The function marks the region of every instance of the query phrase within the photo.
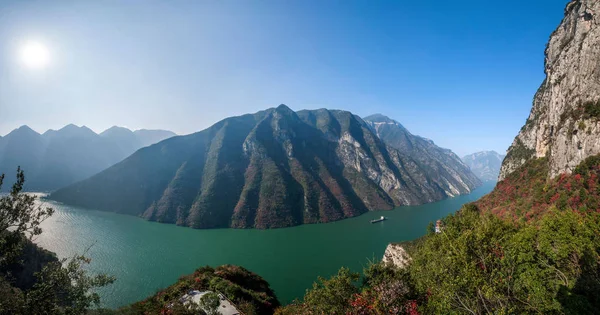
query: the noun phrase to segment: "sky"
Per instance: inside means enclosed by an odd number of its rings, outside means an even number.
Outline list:
[[[466,0],[460,1],[368,0],[302,0],[94,1],[18,1],[0,0],[0,136],[26,124],[38,132],[59,128],[70,123],[87,126],[98,133],[114,125],[137,129],[167,129],[182,135],[199,131],[226,117],[250,113],[284,104],[295,110],[323,108],[348,110],[362,117],[379,112],[400,122],[413,133],[429,138],[460,155],[486,150],[504,153],[529,115],[534,94],[544,78],[544,49],[549,36],[562,19],[566,0]],[[49,51],[49,64],[41,69],[27,68],[19,61],[21,47],[28,41],[42,43]]]

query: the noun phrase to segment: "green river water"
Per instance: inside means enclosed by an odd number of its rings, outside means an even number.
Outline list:
[[[49,201],[45,203],[57,209],[55,215],[43,223],[43,233],[36,239],[37,243],[54,252],[61,258],[83,253],[89,248],[86,255],[92,259],[90,271],[106,273],[114,276],[118,279],[113,285],[100,291],[104,306],[114,308],[140,300],[173,283],[182,275],[190,273],[200,266],[209,265],[233,264],[240,265],[260,275],[268,281],[282,303],[287,303],[296,298],[300,298],[318,276],[331,276],[343,265],[359,272],[370,260],[381,258],[388,243],[415,239],[423,235],[429,223],[456,211],[464,203],[476,200],[493,189],[495,183],[488,182],[470,194],[420,206],[400,207],[390,211],[368,213],[358,217],[331,223],[307,225],[289,228],[268,230],[250,230],[228,229],[200,230],[146,221],[137,217],[77,208]],[[389,220],[375,224],[368,222],[384,214]]]

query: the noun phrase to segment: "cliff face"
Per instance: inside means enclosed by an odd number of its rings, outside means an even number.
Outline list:
[[[499,180],[503,179],[514,170],[532,158],[548,157],[550,177],[565,172],[570,173],[586,157],[600,153],[600,72],[600,0],[573,0],[566,6],[564,19],[559,26],[552,34],[546,49],[545,69],[546,77],[535,96],[530,116],[508,151],[500,172]]]
[[[403,246],[399,244],[388,244],[385,251],[382,259],[383,263],[390,263],[400,268],[405,268],[410,263],[411,259]]]
[[[364,118],[364,120],[375,134],[385,143],[391,147],[401,152],[417,162],[427,172],[427,176],[442,184],[441,186],[449,197],[470,192],[470,188],[479,186],[482,183],[463,161],[451,150],[442,148],[438,146],[431,140],[412,134],[398,122],[380,114],[376,114]]]

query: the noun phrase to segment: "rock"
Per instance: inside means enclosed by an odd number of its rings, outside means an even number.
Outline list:
[[[385,263],[391,263],[396,266],[400,268],[404,268],[411,262],[411,258],[406,251],[402,245],[398,244],[389,244],[386,248],[382,261]]]
[[[499,181],[530,159],[548,156],[551,178],[563,172],[569,173],[586,157],[600,153],[600,28],[599,24],[600,0],[573,0],[566,6],[564,18],[559,26],[552,34],[546,49],[545,70],[546,78],[535,95],[531,112],[529,117],[509,149],[501,169]]]

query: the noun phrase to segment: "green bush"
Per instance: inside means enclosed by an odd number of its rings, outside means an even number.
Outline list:
[[[600,99],[599,101],[593,102],[592,101],[584,103],[584,112],[586,117],[589,118],[596,118],[596,119],[600,118]]]

